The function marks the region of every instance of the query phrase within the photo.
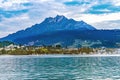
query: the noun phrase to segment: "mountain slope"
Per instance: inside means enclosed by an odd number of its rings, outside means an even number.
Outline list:
[[[68,19],[64,16],[61,16],[57,15],[57,16],[53,18],[51,17],[45,19],[42,23],[33,25],[33,26],[24,30],[19,31],[15,33],[9,35],[5,37],[0,39],[2,41],[6,40],[10,41],[14,41],[15,39],[27,37],[32,36],[38,35],[48,32],[56,31],[65,30],[83,30],[81,31],[85,30],[83,31],[90,30],[96,30],[95,28],[88,24],[83,21],[76,21],[72,19]]]
[[[101,46],[110,47],[118,47],[120,46],[116,44],[119,43],[120,43],[120,30],[98,30],[90,31],[92,30],[87,31],[75,30],[64,30],[60,31],[55,31],[42,34],[34,36],[27,37],[21,38],[19,38],[13,41],[20,44],[35,45],[53,45],[58,43],[62,45],[63,47],[67,46],[78,47],[82,46],[87,40],[87,44],[92,47],[103,47]]]

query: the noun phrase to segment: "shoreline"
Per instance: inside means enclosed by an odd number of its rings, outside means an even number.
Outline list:
[[[69,57],[67,58],[72,57],[77,57],[75,58],[80,57],[120,57],[120,54],[77,54],[79,55],[74,54],[70,55],[72,54],[45,54],[43,55],[0,55],[0,58],[5,57],[18,57],[23,58],[21,57],[25,58],[23,57],[30,57],[28,58],[33,57],[46,58],[61,58],[64,57],[62,58],[67,57],[65,58]]]

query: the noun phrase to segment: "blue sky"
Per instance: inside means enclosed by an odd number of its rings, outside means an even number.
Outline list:
[[[59,15],[63,15],[69,18],[72,18],[79,21],[79,20],[83,20],[88,23],[92,25],[98,29],[120,29],[120,0],[0,0],[0,37],[2,37],[17,31],[23,29],[24,29],[33,25],[41,22],[47,17],[54,17],[58,14]]]

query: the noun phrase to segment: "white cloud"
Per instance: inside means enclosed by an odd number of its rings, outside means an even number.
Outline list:
[[[28,0],[10,0],[6,1],[2,0],[0,2],[0,8],[1,8],[7,11],[17,10],[21,10],[26,8],[28,7],[23,6],[22,3],[28,3],[30,1]]]
[[[91,24],[94,26],[96,26],[97,29],[120,29],[120,23],[119,25],[120,21],[120,20],[114,20],[110,21],[106,21],[95,23]]]
[[[12,34],[14,32],[10,32],[0,31],[0,37],[4,37],[9,34]]]
[[[120,6],[120,0],[112,0],[110,1],[114,4],[112,5],[119,6]]]
[[[15,32],[19,30],[24,29],[31,26],[32,25],[36,23],[36,22],[30,20],[29,16],[27,15],[29,14],[22,14],[24,15],[17,16],[10,18],[3,18],[3,19],[0,23],[0,32],[4,34],[0,35],[0,36],[4,35],[2,36],[7,35],[11,33]]]
[[[92,14],[82,14],[80,18],[75,17],[77,18],[75,19],[77,19],[80,20],[78,19],[84,20],[89,23],[93,23],[105,21],[114,20],[120,20],[120,17],[117,17],[120,15],[120,11],[119,13],[115,13],[105,14],[98,15]]]
[[[114,25],[114,26],[118,26],[119,24],[119,22],[116,22],[113,24],[110,24],[110,22],[106,22],[106,21],[115,20],[120,20],[120,17],[118,17],[120,14],[120,12],[116,13],[104,14],[95,14],[83,13],[87,11],[91,8],[91,7],[95,5],[107,3],[111,3],[116,6],[120,6],[120,0],[106,0],[102,1],[96,0],[82,0],[82,1],[86,2],[90,2],[90,4],[83,4],[75,6],[68,6],[64,4],[63,3],[67,1],[74,1],[72,0],[7,0],[9,1],[0,0],[0,8],[1,8],[6,11],[14,11],[18,10],[29,9],[27,13],[23,13],[19,15],[16,16],[16,15],[10,18],[6,18],[2,16],[2,21],[0,23],[0,31],[3,35],[0,35],[0,37],[7,34],[18,31],[19,30],[24,29],[31,26],[32,25],[36,24],[34,23],[39,23],[44,20],[44,18],[52,16],[53,17],[57,15],[57,14],[66,16],[66,17],[75,19],[76,20],[83,20],[88,23],[93,25],[97,28],[105,28],[103,29],[110,28],[118,28],[116,27],[112,27]],[[28,7],[29,6],[24,6],[23,3],[31,3],[32,5]],[[107,9],[102,10],[108,12],[110,11]],[[105,22],[104,24],[99,23],[101,22]],[[110,26],[110,27],[106,27],[105,25]],[[1,31],[4,29],[5,32]],[[80,0],[76,0],[79,1],[81,1]]]

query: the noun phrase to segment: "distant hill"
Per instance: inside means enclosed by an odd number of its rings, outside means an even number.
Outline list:
[[[93,48],[100,47],[106,47],[113,48],[120,47],[120,30],[96,30],[92,31],[90,30],[86,31],[76,30],[61,30],[63,31],[58,31],[50,32],[34,36],[27,37],[23,38],[19,38],[13,41],[20,44],[35,45],[51,45],[60,44],[64,47],[85,47],[83,46],[91,47],[95,47]]]
[[[51,17],[45,19],[42,23],[33,25],[33,26],[24,30],[21,30],[15,33],[9,35],[5,37],[0,39],[0,40],[4,41],[5,40],[13,41],[18,38],[22,38],[32,36],[34,36],[48,32],[56,31],[65,30],[96,30],[95,28],[88,24],[83,21],[76,21],[72,19],[69,19],[64,16],[61,16],[57,15],[57,16],[53,18]]]

